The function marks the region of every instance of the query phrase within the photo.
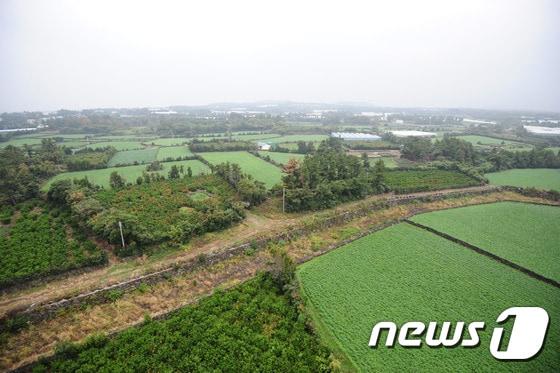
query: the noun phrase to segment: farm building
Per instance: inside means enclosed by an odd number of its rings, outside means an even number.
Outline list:
[[[334,137],[339,138],[344,140],[355,141],[376,141],[381,140],[380,136],[364,133],[358,133],[338,132],[335,132],[331,133],[331,137]]]
[[[391,133],[397,137],[435,137],[437,133],[412,130],[396,130],[394,131],[390,131]]]
[[[268,151],[271,149],[271,145],[267,143],[262,142],[258,142],[258,148],[259,150]]]

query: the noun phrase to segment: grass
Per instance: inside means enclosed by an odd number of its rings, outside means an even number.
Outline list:
[[[508,170],[486,174],[485,176],[490,182],[490,184],[499,185],[507,185],[519,187],[533,187],[538,189],[553,190],[560,191],[560,169],[512,169]]]
[[[100,142],[88,145],[87,147],[94,149],[101,148],[109,146],[113,147],[119,151],[128,150],[141,149],[144,147],[141,142],[135,141],[103,141],[105,142]]]
[[[117,153],[112,157],[108,163],[108,167],[112,167],[118,165],[128,165],[136,163],[140,164],[147,163],[151,162],[155,160],[158,153],[158,148],[147,148],[145,149],[135,150],[121,151]]]
[[[172,146],[168,147],[163,147],[159,148],[157,155],[157,160],[163,161],[169,158],[174,159],[191,156],[194,155],[190,151],[187,146]]]
[[[200,153],[201,156],[209,162],[213,164],[226,163],[224,162],[237,163],[245,173],[252,175],[254,179],[261,181],[269,188],[281,182],[282,173],[279,168],[245,151],[236,151],[232,152],[210,152]]]
[[[558,244],[560,237],[560,207],[547,206],[510,202],[480,205],[439,211],[414,216],[411,220],[443,232],[460,239],[529,269],[542,275],[560,282],[560,248]]]
[[[26,145],[26,144],[31,146],[33,145],[37,145],[41,144],[41,138],[15,138],[5,142],[0,142],[0,148],[2,148],[6,147],[10,145],[15,146],[21,146]]]
[[[476,146],[489,147],[499,146],[505,149],[510,150],[517,150],[521,151],[530,150],[534,147],[530,145],[520,142],[513,141],[494,138],[484,136],[470,135],[465,135],[456,137],[458,138],[471,143]]]
[[[513,306],[540,306],[547,310],[552,320],[560,316],[559,289],[536,280],[520,272],[428,232],[405,224],[399,224],[355,241],[300,266],[297,273],[306,301],[314,311],[314,321],[328,332],[327,339],[331,338],[360,371],[494,371],[553,371],[557,362],[560,345],[560,328],[549,328],[547,343],[539,356],[528,362],[502,362],[493,358],[488,349],[496,318],[503,310]],[[480,333],[481,345],[477,348],[431,348],[425,347],[408,349],[398,346],[391,349],[385,347],[369,348],[368,342],[373,325],[380,321],[394,321],[398,326],[408,321],[485,321],[486,329]]]
[[[79,179],[84,177],[88,177],[89,181],[109,189],[109,181],[110,175],[113,171],[117,171],[122,176],[129,182],[134,183],[137,178],[142,175],[146,169],[146,165],[134,165],[136,166],[115,167],[103,169],[90,170],[84,171],[68,172],[56,175],[45,184],[42,189],[47,190],[54,181],[68,179]],[[194,175],[202,173],[210,173],[209,168],[201,162],[196,160],[190,160],[186,161],[162,162],[163,170],[157,172],[166,176],[173,165],[179,166],[183,165],[185,169],[190,166]]]
[[[291,159],[295,159],[299,161],[303,160],[305,156],[304,154],[288,153],[271,152],[267,151],[260,151],[259,154],[264,157],[268,155],[272,160],[281,164],[285,164]]]
[[[385,167],[390,168],[396,168],[399,166],[398,165],[394,157],[381,157],[377,158],[369,158],[371,166],[374,166],[375,164],[378,160],[383,160]]]

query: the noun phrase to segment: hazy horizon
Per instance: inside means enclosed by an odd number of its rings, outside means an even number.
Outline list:
[[[463,108],[560,112],[560,2],[551,0],[487,1],[347,1],[343,3],[287,1],[271,4],[256,1],[185,3],[174,1],[64,1],[51,2],[36,0],[20,1],[0,1],[0,112],[101,108],[195,106],[219,103],[282,101],[317,103],[369,102],[373,105],[390,107]]]

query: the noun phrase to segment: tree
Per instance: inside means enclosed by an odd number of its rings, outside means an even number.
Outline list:
[[[370,164],[369,159],[367,153],[365,153],[365,152],[361,154],[361,158],[363,163],[364,168],[366,171],[370,169]]]
[[[187,173],[188,177],[192,177],[193,173],[192,175],[192,170],[190,166],[188,166],[187,169]]]
[[[178,179],[180,176],[179,168],[175,165],[173,165],[170,170],[169,173],[169,179]]]
[[[110,186],[115,189],[119,189],[125,186],[126,184],[125,180],[122,177],[122,176],[115,171],[113,171],[110,175]]]

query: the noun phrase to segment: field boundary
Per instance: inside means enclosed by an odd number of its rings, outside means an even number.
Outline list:
[[[479,247],[435,229],[413,221],[407,218],[403,220],[405,222],[411,225],[427,231],[441,237],[458,244],[475,252],[495,260],[500,263],[504,264],[529,276],[533,278],[551,285],[560,288],[560,283],[554,280],[541,275],[531,270],[485,250]]]

